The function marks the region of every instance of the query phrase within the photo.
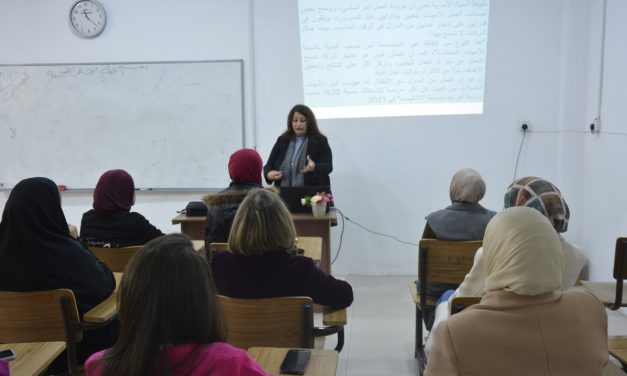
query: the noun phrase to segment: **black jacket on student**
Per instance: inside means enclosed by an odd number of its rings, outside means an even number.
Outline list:
[[[229,187],[218,193],[205,195],[203,199],[208,208],[205,229],[205,244],[208,245],[215,242],[227,242],[233,220],[241,202],[242,202],[250,189],[262,188],[261,184],[251,183],[240,183],[232,182]]]
[[[139,245],[143,245],[149,241],[164,234],[139,213],[133,212],[121,211],[110,213],[98,213],[93,209],[83,214],[80,229],[80,238],[83,243],[89,246],[108,247],[114,248]]]

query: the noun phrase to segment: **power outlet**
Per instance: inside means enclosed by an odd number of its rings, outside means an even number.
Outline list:
[[[518,130],[521,132],[531,132],[531,127],[532,129],[530,122],[526,121],[521,121],[518,125]]]
[[[592,134],[598,134],[600,133],[601,123],[601,119],[599,118],[595,118],[593,122],[591,123],[589,127]]]

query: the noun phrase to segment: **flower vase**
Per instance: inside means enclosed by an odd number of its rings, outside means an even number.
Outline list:
[[[325,216],[327,203],[317,203],[311,205],[313,217],[321,217]]]

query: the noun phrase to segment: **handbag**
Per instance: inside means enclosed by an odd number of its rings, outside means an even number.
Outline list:
[[[206,216],[208,211],[208,209],[205,203],[201,201],[190,201],[187,205],[185,209],[185,214],[188,216]]]

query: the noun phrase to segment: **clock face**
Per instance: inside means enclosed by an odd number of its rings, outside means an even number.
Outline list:
[[[88,38],[94,37],[98,35],[103,31],[106,24],[106,16],[104,8],[101,4],[93,0],[81,0],[74,4],[70,12],[70,22],[74,31],[80,36]]]

